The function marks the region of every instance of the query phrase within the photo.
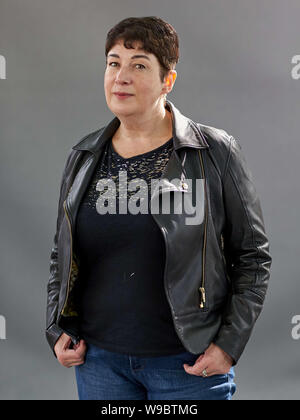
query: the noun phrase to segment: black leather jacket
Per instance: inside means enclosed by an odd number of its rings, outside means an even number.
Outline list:
[[[175,196],[184,194],[188,202],[195,204],[195,188],[189,189],[186,180],[201,180],[197,186],[203,212],[199,224],[188,224],[185,213],[152,214],[162,232],[166,248],[166,261],[164,275],[165,292],[171,309],[175,330],[188,352],[201,353],[213,342],[230,355],[236,364],[243,351],[262,308],[270,275],[271,258],[259,199],[253,183],[252,175],[248,168],[238,141],[223,130],[197,123],[186,117],[167,99],[166,106],[172,113],[174,150],[162,175],[164,182],[163,191],[171,191],[171,205]],[[72,148],[66,162],[61,183],[56,232],[50,259],[50,276],[47,289],[47,304],[46,337],[52,349],[63,331],[70,335],[75,344],[80,338],[77,322],[79,317],[73,297],[74,285],[80,278],[80,262],[74,253],[72,239],[78,207],[96,166],[103,156],[103,145],[119,126],[120,122],[116,116],[108,125],[86,136]],[[150,200],[157,200],[158,193],[154,192]]]

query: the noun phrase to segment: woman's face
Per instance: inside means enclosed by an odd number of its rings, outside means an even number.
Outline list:
[[[110,110],[117,116],[145,115],[156,110],[164,94],[171,90],[166,87],[166,83],[162,83],[160,79],[160,66],[157,57],[153,54],[137,49],[138,43],[134,45],[135,49],[128,49],[124,47],[123,41],[120,41],[112,47],[107,56],[107,61],[104,79],[104,87],[107,104]],[[129,93],[133,95],[123,99],[118,97],[114,92],[120,92]]]

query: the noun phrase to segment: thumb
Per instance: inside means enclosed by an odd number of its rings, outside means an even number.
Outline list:
[[[69,348],[71,341],[71,337],[67,337],[69,338],[64,342],[63,346],[63,350],[67,350]]]
[[[194,364],[201,362],[199,361],[203,361],[202,360],[205,355],[203,352],[195,361],[194,363],[196,363]],[[182,366],[192,367],[186,363]]]
[[[189,365],[185,363],[184,366],[183,364],[185,370],[188,372],[192,372],[197,370],[197,371],[202,369],[202,370],[204,369],[206,365],[205,354],[203,354],[198,357],[198,358],[194,363],[193,365]]]
[[[85,351],[86,347],[85,341],[82,338],[79,343],[76,344],[75,351],[80,352],[81,352]]]

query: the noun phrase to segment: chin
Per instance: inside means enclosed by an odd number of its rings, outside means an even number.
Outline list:
[[[111,101],[109,105],[110,110],[114,113],[116,112],[121,115],[130,115],[136,113],[140,111],[140,108],[135,104],[130,104],[126,103],[126,101],[119,103],[118,103]]]

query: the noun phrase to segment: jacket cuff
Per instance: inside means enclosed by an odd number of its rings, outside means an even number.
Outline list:
[[[232,366],[236,365],[245,347],[247,342],[241,343],[241,337],[235,334],[232,330],[230,331],[228,327],[224,326],[220,330],[218,335],[213,341],[214,344],[218,346],[232,358],[233,362]]]
[[[50,346],[55,357],[57,358],[56,354],[54,350],[54,347],[59,338],[63,332],[63,330],[59,328],[56,324],[52,324],[51,326],[47,328],[45,332],[47,341]]]

